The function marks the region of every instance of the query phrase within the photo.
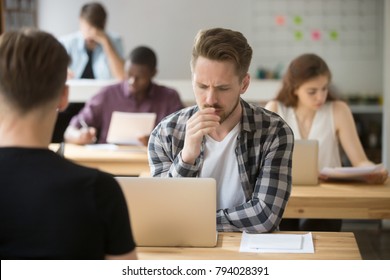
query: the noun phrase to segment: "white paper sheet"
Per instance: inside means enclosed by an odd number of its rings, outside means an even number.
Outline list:
[[[326,167],[321,170],[320,174],[326,176],[330,178],[357,178],[361,176],[369,174],[380,170],[383,168],[383,164],[377,164],[377,165],[362,167],[346,167],[330,168]]]
[[[148,136],[154,128],[157,115],[156,113],[134,113],[113,111],[111,119],[109,129],[107,133],[107,143],[117,144],[134,145],[143,145],[138,139],[141,137]]]
[[[85,145],[85,148],[88,150],[95,150],[114,151],[122,152],[141,153],[146,153],[146,150],[141,149],[137,146],[134,145],[134,146],[129,145],[125,147],[119,145],[106,143],[102,143],[104,144],[89,144]]]
[[[311,233],[303,234],[276,234],[272,233],[256,234],[244,233],[242,235],[240,247],[240,252],[267,253],[314,253],[314,247]]]
[[[114,144],[88,144],[84,146],[87,148],[85,149],[94,150],[118,150],[118,145]]]

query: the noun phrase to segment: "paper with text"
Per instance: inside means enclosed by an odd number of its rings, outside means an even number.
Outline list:
[[[84,146],[87,148],[85,149],[94,150],[118,150],[118,145],[114,144],[88,144]]]
[[[136,146],[128,145],[124,146],[113,144],[88,144],[84,147],[88,150],[92,150],[111,151],[123,152],[136,153],[146,153],[146,150],[139,147],[140,146]]]
[[[268,253],[314,253],[314,247],[311,233],[303,234],[278,234],[270,233],[256,234],[252,234],[244,232],[242,236],[240,248],[240,252]]]
[[[143,137],[148,136],[154,128],[157,115],[156,113],[133,113],[113,111],[109,127],[107,134],[107,143],[115,144],[130,145],[143,145],[139,139]]]

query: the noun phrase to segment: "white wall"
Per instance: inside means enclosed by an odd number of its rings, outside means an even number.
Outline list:
[[[100,0],[104,4],[109,14],[107,30],[113,31],[123,37],[126,55],[133,47],[142,44],[152,47],[157,53],[159,61],[159,78],[190,78],[189,60],[194,37],[198,30],[202,28],[221,26],[238,29],[244,33],[248,32],[249,22],[246,13],[249,9],[250,1],[222,0],[160,0]],[[82,4],[90,1],[76,0],[39,0],[39,27],[58,36],[78,30],[78,16]]]
[[[257,38],[252,38],[253,28],[251,21],[251,16],[254,8],[261,0],[119,0],[101,0],[109,14],[107,29],[115,32],[123,37],[126,52],[140,44],[146,44],[155,49],[159,58],[159,79],[190,79],[189,59],[194,36],[199,29],[220,26],[239,30],[247,36],[250,42],[254,42]],[[384,0],[383,14],[378,15],[377,20],[385,23],[378,29],[380,44],[384,44],[384,49],[379,50],[377,56],[370,60],[328,61],[333,73],[336,85],[345,93],[384,93],[383,152],[383,158],[388,169],[390,166],[390,150],[388,142],[390,138],[390,49],[390,0]],[[38,0],[38,27],[59,36],[78,30],[78,17],[80,9],[85,0]],[[305,5],[310,9],[310,4],[321,0],[288,0],[288,1]],[[320,3],[335,3],[340,1],[332,1],[324,0]],[[251,70],[254,75],[255,61]],[[382,1],[376,0],[379,4],[383,5]],[[267,53],[259,55],[267,57]],[[254,56],[259,57],[258,53]]]
[[[107,29],[121,35],[124,40],[125,49],[127,54],[133,47],[142,44],[150,45],[157,53],[159,58],[159,79],[185,79],[190,77],[189,59],[194,36],[199,29],[220,26],[239,30],[247,37],[251,44],[256,46],[257,38],[254,9],[265,9],[261,12],[266,13],[274,11],[271,6],[275,3],[277,9],[286,9],[281,3],[287,3],[295,8],[298,4],[304,9],[300,12],[309,17],[312,9],[324,9],[325,5],[341,5],[340,3],[348,3],[354,5],[359,2],[354,0],[350,1],[337,0],[331,2],[327,0],[240,0],[105,0],[101,0],[108,10],[109,15]],[[382,49],[375,50],[373,56],[368,59],[348,58],[341,54],[340,59],[327,59],[334,75],[334,82],[343,94],[356,93],[360,94],[373,93],[382,93],[383,88],[382,71]],[[59,36],[78,30],[78,17],[80,9],[85,0],[40,0],[38,10],[38,24],[40,28]],[[253,77],[256,72],[256,68],[263,63],[270,63],[270,54],[256,49],[254,59],[250,70]],[[379,14],[371,24],[376,26],[377,22],[382,22],[381,4],[378,5]],[[274,64],[281,62],[285,68],[294,54],[290,54]],[[382,46],[382,32],[380,29],[379,36],[372,38],[379,41],[378,45]],[[282,42],[278,47],[283,47],[288,51],[293,49],[287,44]],[[322,44],[322,50],[328,50],[327,44]],[[328,19],[328,14],[324,17],[327,22],[332,22],[332,18]],[[348,27],[342,27],[347,35]],[[372,3],[371,0],[362,0],[366,3]],[[371,33],[362,29],[367,36]],[[383,3],[383,0],[374,0],[378,3]],[[309,49],[302,45],[302,51]],[[349,26],[354,26],[352,21]]]

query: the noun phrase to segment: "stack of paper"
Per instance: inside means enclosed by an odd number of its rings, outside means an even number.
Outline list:
[[[240,252],[270,253],[314,253],[314,247],[311,233],[303,234],[274,234],[276,233],[252,234],[247,233],[243,232],[242,236],[240,248]]]

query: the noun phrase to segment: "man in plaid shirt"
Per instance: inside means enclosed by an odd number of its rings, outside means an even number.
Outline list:
[[[244,94],[250,83],[249,67],[252,56],[252,50],[246,39],[240,32],[219,28],[201,31],[197,34],[193,48],[191,64],[193,87],[197,105],[183,109],[165,118],[152,132],[149,142],[149,160],[152,177],[208,177],[215,178],[217,183],[217,230],[224,231],[268,232],[276,230],[281,219],[291,191],[291,163],[294,140],[293,132],[285,122],[277,115],[260,107],[246,103],[239,95]]]

